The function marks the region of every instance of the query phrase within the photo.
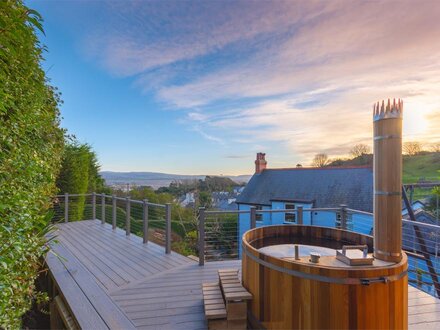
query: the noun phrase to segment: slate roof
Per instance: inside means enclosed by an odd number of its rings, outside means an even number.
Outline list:
[[[346,204],[350,208],[369,212],[373,212],[373,172],[371,167],[327,167],[323,168],[303,168],[281,169],[265,169],[261,174],[254,174],[242,193],[237,199],[237,204],[248,204],[271,205],[271,201],[279,200],[286,201],[314,201],[313,207],[336,207],[342,204]]]

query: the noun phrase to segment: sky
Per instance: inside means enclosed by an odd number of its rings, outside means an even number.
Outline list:
[[[89,1],[40,1],[26,1],[28,6],[39,11],[43,15],[45,34],[39,38],[48,49],[43,65],[52,84],[58,87],[62,95],[62,126],[81,141],[91,144],[97,153],[103,170],[124,171],[150,171],[171,173],[232,175],[253,173],[256,152],[265,152],[269,168],[292,167],[299,163],[308,166],[316,153],[326,153],[332,158],[346,156],[353,145],[360,143],[371,145],[373,103],[389,98],[402,98],[404,102],[404,141],[440,142],[440,1]]]

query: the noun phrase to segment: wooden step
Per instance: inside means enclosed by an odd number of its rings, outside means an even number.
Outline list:
[[[238,274],[239,273],[238,269],[218,269],[219,280],[224,299],[225,299],[226,303],[239,300],[248,300],[252,299],[252,295],[243,287],[239,279]]]
[[[226,319],[226,315],[227,316],[225,303],[224,303],[220,287],[217,283],[204,283],[202,287],[204,301],[205,315],[208,320],[215,319]]]

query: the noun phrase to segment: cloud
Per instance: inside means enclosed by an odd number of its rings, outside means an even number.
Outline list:
[[[306,161],[319,152],[325,152],[331,155],[347,154],[349,149],[356,143],[370,143],[371,138],[367,132],[371,132],[371,110],[359,111],[356,119],[353,119],[353,109],[344,105],[346,98],[341,98],[338,103],[340,109],[331,114],[326,107],[320,106],[306,110],[295,107],[295,103],[289,100],[273,101],[266,102],[256,107],[240,110],[226,118],[216,119],[207,119],[205,125],[217,129],[221,128],[229,134],[238,131],[240,136],[246,138],[248,143],[269,142],[275,143],[280,142],[288,146],[289,151],[300,161]]]
[[[428,22],[436,21],[435,17],[440,14],[440,5],[432,7],[423,4],[415,10],[405,3],[396,8],[375,3],[359,7],[360,3],[345,3],[337,9],[321,16],[318,22],[311,20],[300,27],[281,44],[277,38],[265,48],[257,51],[244,63],[233,63],[229,66],[208,73],[188,83],[165,86],[159,91],[159,96],[179,107],[187,107],[200,106],[223,98],[264,97],[289,93],[302,93],[315,89],[325,88],[334,89],[362,86],[370,88],[388,81],[390,86],[399,84],[402,79],[417,74],[423,82],[424,72],[427,63],[434,63],[440,54],[440,50],[437,42],[440,38],[440,26]]]
[[[134,1],[129,4],[116,2],[104,9],[110,18],[102,27],[93,29],[84,43],[87,54],[113,74],[133,77],[138,87],[145,91],[153,91],[159,101],[174,109],[183,111],[181,122],[208,140],[221,144],[231,141],[247,146],[281,144],[300,161],[304,162],[318,152],[325,152],[335,156],[344,155],[354,143],[371,143],[371,104],[388,97],[402,97],[405,101],[405,139],[439,140],[440,110],[440,20],[440,3],[433,1],[365,2],[334,1],[330,2],[263,1],[257,2],[150,2]]]
[[[198,126],[194,126],[192,130],[198,133],[204,138],[207,140],[215,142],[221,145],[225,145],[225,142],[220,138],[207,133]]]
[[[115,74],[126,75],[138,74],[150,69],[190,59],[218,51],[232,43],[242,42],[263,34],[275,33],[281,28],[287,28],[300,19],[309,15],[317,15],[311,8],[300,8],[293,6],[288,2],[279,1],[275,7],[272,2],[260,2],[251,4],[243,1],[195,2],[177,1],[159,2],[131,1],[129,5],[127,2],[112,2],[110,6],[103,6],[104,15],[108,17],[107,22],[100,22],[101,26],[95,26],[93,31],[85,41],[84,45],[88,54],[97,58],[104,66]],[[313,8],[319,8],[318,4],[314,4]]]

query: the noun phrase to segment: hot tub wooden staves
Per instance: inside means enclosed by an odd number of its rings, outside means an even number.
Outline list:
[[[243,284],[254,297],[248,306],[248,316],[253,327],[271,329],[352,329],[356,328],[373,329],[406,329],[408,325],[408,302],[407,259],[405,255],[399,263],[385,262],[376,259],[373,266],[347,266],[334,257],[321,257],[320,263],[314,264],[304,257],[299,260],[292,258],[277,258],[260,253],[257,248],[275,244],[297,243],[340,248],[344,245],[367,244],[372,249],[372,237],[338,229],[306,226],[269,226],[250,230],[243,237],[243,249],[242,268]]]

